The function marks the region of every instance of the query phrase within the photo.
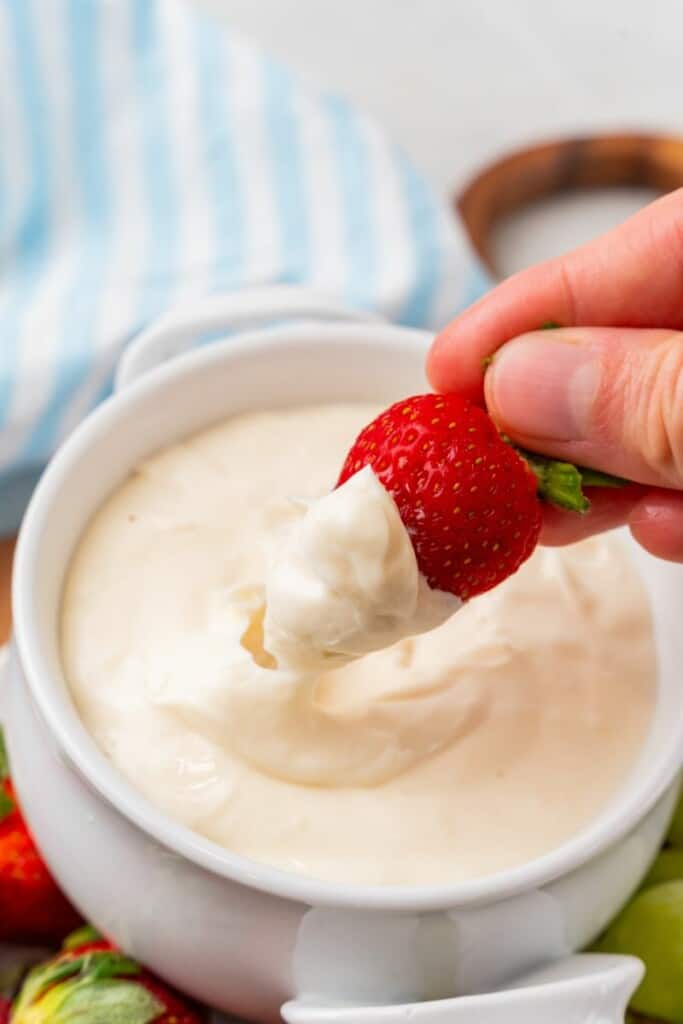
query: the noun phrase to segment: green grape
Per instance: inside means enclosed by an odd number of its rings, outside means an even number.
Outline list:
[[[669,832],[667,837],[672,846],[679,848],[683,848],[683,792],[680,797],[670,825]]]
[[[611,924],[595,948],[601,952],[633,955],[642,959],[646,967],[646,976],[632,999],[631,1007],[640,1013],[664,1021],[683,1024],[683,881],[670,881],[655,886],[639,893]]]
[[[683,880],[683,849],[670,848],[661,851],[651,867],[640,888],[645,889],[661,883],[676,880]]]

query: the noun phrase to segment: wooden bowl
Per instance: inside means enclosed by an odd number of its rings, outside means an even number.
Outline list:
[[[562,139],[515,151],[487,166],[470,181],[455,199],[455,204],[479,256],[495,276],[499,276],[493,254],[492,238],[496,223],[506,215],[540,199],[574,190],[614,186],[641,186],[665,193],[683,186],[683,138],[631,134]]]
[[[11,572],[14,544],[14,538],[0,539],[0,646],[8,639],[10,628],[10,606]]]

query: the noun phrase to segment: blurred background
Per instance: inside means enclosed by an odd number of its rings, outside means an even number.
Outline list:
[[[683,130],[683,101],[680,88],[683,5],[677,0],[515,0],[511,3],[473,0],[261,0],[194,0],[321,84],[343,94],[377,117],[438,186],[451,192],[504,150],[566,134],[639,130],[674,132]],[[516,215],[499,227],[495,237],[497,266],[508,272],[572,246],[608,228],[653,197],[647,189],[607,189],[598,194],[549,200]]]

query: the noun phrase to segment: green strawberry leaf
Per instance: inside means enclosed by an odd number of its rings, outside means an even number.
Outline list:
[[[500,434],[501,438],[513,447],[527,463],[537,479],[539,497],[548,503],[572,512],[585,513],[590,507],[590,502],[583,491],[583,486],[617,488],[627,485],[627,481],[599,471],[552,459],[521,448],[513,444],[508,435]]]
[[[559,323],[552,320],[549,320],[542,323],[539,330],[550,330],[559,328],[561,326]]]
[[[85,961],[82,973],[96,981],[120,977],[140,975],[141,971],[140,965],[133,959],[117,951],[94,951],[85,955]]]
[[[150,1024],[163,1014],[164,1006],[145,987],[132,982],[109,979],[77,984],[49,1018],[50,1024]]]
[[[0,726],[0,782],[5,781],[9,776],[9,765],[6,747],[2,728]]]
[[[9,794],[4,789],[0,788],[0,823],[10,814],[16,809],[15,803]]]
[[[52,960],[39,965],[28,973],[15,1004],[15,1013],[20,1021],[22,1011],[33,1005],[51,988],[59,982],[64,982],[78,974],[82,963],[78,959],[68,961],[60,960],[56,961]]]
[[[119,977],[136,976],[141,972],[140,964],[116,951],[92,951],[76,957],[62,957],[39,966],[29,973],[20,994],[18,1008],[28,1007],[41,1000],[47,991],[70,980],[92,983]]]
[[[101,941],[102,936],[95,928],[90,925],[86,925],[76,930],[68,935],[63,942],[62,947],[63,951],[69,951],[84,945],[96,942]]]
[[[5,790],[1,784],[9,778],[9,766],[7,753],[2,729],[0,726],[0,823],[16,809],[15,802]]]
[[[549,503],[566,510],[583,513],[589,509],[590,503],[583,493],[581,474],[577,467],[569,463],[553,460],[525,451],[518,450],[534,473],[537,479],[539,497]]]
[[[589,468],[581,467],[577,467],[580,471],[583,486],[597,487],[618,488],[626,485],[627,481],[621,478]]]

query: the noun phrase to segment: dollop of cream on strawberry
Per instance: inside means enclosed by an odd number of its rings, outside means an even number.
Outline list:
[[[395,503],[368,466],[339,488],[316,501],[292,503],[292,516],[276,539],[265,584],[264,648],[273,655],[279,666],[306,671],[331,667],[392,645],[407,636],[422,634],[444,623],[463,603],[453,595],[430,589],[418,568],[414,550]]]

